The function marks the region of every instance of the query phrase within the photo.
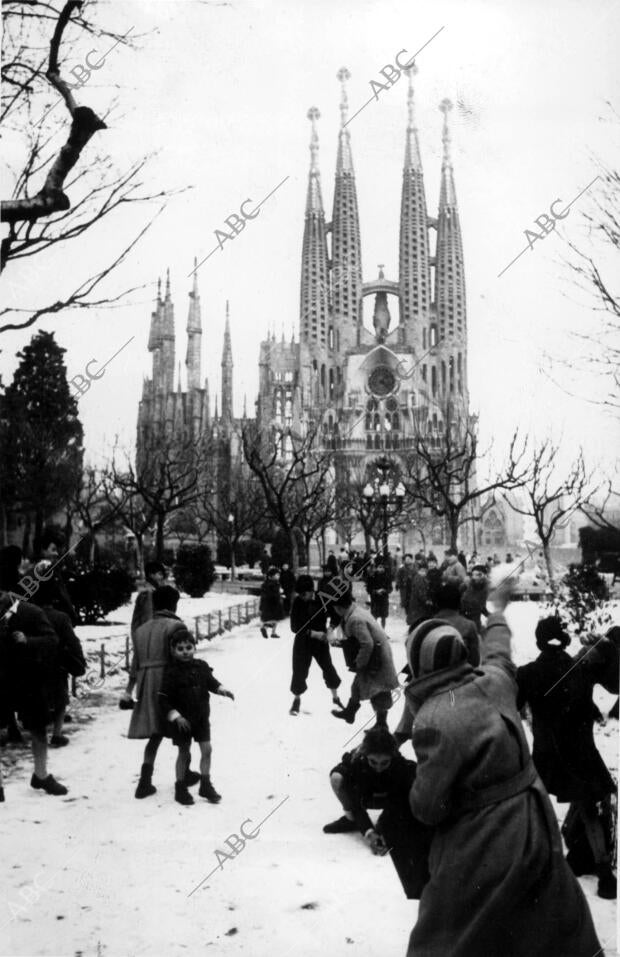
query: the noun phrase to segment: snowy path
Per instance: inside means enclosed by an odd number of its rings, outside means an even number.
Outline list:
[[[188,809],[173,803],[174,748],[164,741],[155,771],[156,795],[140,802],[132,798],[141,760],[141,744],[125,738],[129,715],[117,709],[119,679],[113,678],[91,698],[71,704],[78,723],[69,726],[70,746],[51,753],[51,769],[70,789],[66,798],[52,798],[28,788],[30,764],[14,772],[6,784],[7,802],[0,807],[0,829],[6,878],[0,907],[0,955],[67,955],[71,957],[178,957],[183,954],[248,955],[255,957],[342,957],[402,957],[416,913],[416,904],[405,899],[389,858],[374,858],[356,835],[325,836],[320,828],[339,814],[326,777],[345,749],[352,730],[330,717],[330,696],[318,672],[312,672],[299,718],[289,717],[291,631],[283,624],[281,640],[264,640],[252,625],[200,647],[219,679],[235,692],[237,701],[212,698],[213,781],[223,795],[222,805],[212,806],[200,799]],[[595,878],[582,881],[607,955],[615,954],[615,904],[595,898]],[[243,827],[247,835],[271,814],[235,859],[216,858],[215,851],[231,853],[224,841]],[[404,623],[395,619],[390,629],[397,665],[404,663]],[[535,616],[535,606],[512,606],[516,634],[526,634],[520,623]],[[601,742],[607,761],[615,750],[617,723],[609,722]],[[516,641],[517,661],[534,657],[530,636]],[[333,656],[346,693],[351,679],[337,650]],[[353,732],[371,716],[366,704]],[[390,721],[393,727],[401,708],[397,703]],[[212,872],[208,880],[192,894],[192,890]]]

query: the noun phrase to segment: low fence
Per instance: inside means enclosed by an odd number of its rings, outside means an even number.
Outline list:
[[[124,648],[114,651],[108,649],[105,642],[101,643],[99,651],[86,653],[87,670],[84,676],[72,679],[72,693],[74,697],[79,697],[91,690],[101,687],[109,677],[129,671],[131,654],[131,644],[129,636],[125,634]],[[210,640],[252,620],[259,615],[259,599],[254,598],[204,615],[194,616],[192,629],[197,642],[203,639]],[[118,633],[108,638],[120,638]]]

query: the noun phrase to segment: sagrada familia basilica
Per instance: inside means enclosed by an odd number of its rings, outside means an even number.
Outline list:
[[[301,258],[299,331],[292,341],[277,341],[273,334],[260,344],[259,391],[255,407],[256,426],[272,435],[285,457],[292,435],[302,434],[320,410],[321,445],[333,449],[338,474],[344,478],[351,469],[367,469],[378,456],[389,457],[396,466],[421,426],[439,444],[446,407],[467,414],[469,404],[467,378],[467,318],[463,248],[451,152],[448,99],[441,102],[443,151],[437,216],[429,214],[415,109],[414,68],[409,68],[400,215],[398,275],[367,278],[362,275],[362,233],[346,89],[347,69],[338,72],[342,92],[331,219],[326,217],[319,161],[318,108],[307,111],[311,126],[310,157]],[[233,357],[228,314],[223,342],[221,392],[211,409],[209,383],[201,378],[202,323],[197,279],[195,272],[187,319],[186,390],[182,390],[175,363],[175,320],[168,278],[163,295],[158,291],[148,344],[153,360],[152,378],[145,380],[138,418],[138,456],[162,427],[197,440],[204,435],[217,438],[232,459],[240,455],[240,433],[248,413],[237,419],[233,413]],[[373,330],[364,325],[363,305],[365,297],[374,297]]]

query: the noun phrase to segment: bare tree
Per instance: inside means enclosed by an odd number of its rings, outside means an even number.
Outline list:
[[[546,439],[534,447],[530,457],[528,472],[521,486],[525,502],[510,501],[512,508],[521,514],[532,518],[541,544],[551,589],[555,595],[557,588],[550,547],[556,532],[565,526],[576,513],[584,510],[597,490],[592,479],[592,474],[587,471],[582,451],[565,472],[557,466],[559,446],[550,439]]]
[[[213,475],[203,484],[199,495],[192,509],[199,524],[215,531],[219,539],[229,547],[231,556],[231,581],[236,579],[235,553],[240,541],[254,529],[257,519],[257,515],[264,511],[264,494],[257,476],[242,466],[233,470],[227,469],[224,475]]]
[[[417,418],[413,440],[406,457],[406,473],[403,479],[408,499],[431,515],[444,520],[449,531],[451,548],[457,548],[460,529],[467,524],[480,520],[486,499],[496,491],[513,489],[520,486],[526,474],[525,452],[526,444],[521,441],[517,429],[512,435],[503,467],[492,471],[483,480],[478,473],[482,460],[488,461],[490,449],[480,449],[476,419],[448,400],[435,404],[432,418],[428,414],[428,409],[423,409]]]
[[[608,390],[601,403],[613,409],[620,409],[620,288],[618,284],[620,265],[620,171],[600,159],[596,159],[597,183],[588,192],[589,206],[581,215],[585,226],[584,238],[578,242],[570,241],[568,245],[574,255],[565,263],[577,287],[588,294],[588,315],[594,317],[595,327],[573,334],[584,350],[580,361],[607,384]],[[610,122],[618,128],[618,114],[609,102]]]
[[[109,305],[123,299],[137,287],[112,294],[104,289],[105,281],[125,259],[150,226],[154,216],[106,262],[89,275],[79,277],[72,267],[59,274],[57,289],[50,297],[41,297],[41,268],[46,260],[45,254],[62,245],[67,264],[74,262],[65,244],[81,238],[99,222],[133,204],[164,199],[166,192],[143,193],[141,178],[149,157],[137,157],[127,169],[117,170],[110,156],[89,146],[91,139],[107,129],[108,114],[101,118],[89,107],[76,104],[76,85],[62,76],[62,48],[65,31],[99,40],[104,48],[98,52],[108,56],[116,45],[130,46],[132,39],[108,30],[82,15],[82,0],[69,0],[58,6],[51,0],[6,0],[2,4],[3,31],[2,94],[2,120],[10,129],[15,147],[24,156],[14,173],[11,194],[1,205],[2,221],[8,224],[8,233],[0,244],[0,268],[3,272],[4,304],[0,311],[0,332],[28,327],[40,318],[70,308],[87,308]],[[54,112],[55,103],[44,112],[50,86],[61,98],[61,108]],[[70,126],[61,149],[55,147],[56,137],[66,125],[64,107],[69,115]],[[94,0],[88,8],[97,14],[101,6]],[[95,68],[80,67],[87,78]],[[166,203],[160,202],[157,216]]]
[[[263,490],[265,506],[276,523],[288,537],[292,558],[292,570],[296,576],[299,568],[299,552],[296,530],[301,528],[306,516],[316,508],[317,504],[323,497],[326,485],[333,480],[332,452],[320,450],[318,424],[311,425],[304,436],[299,436],[274,430],[261,433],[248,423],[243,431],[243,446],[246,462],[257,477]]]

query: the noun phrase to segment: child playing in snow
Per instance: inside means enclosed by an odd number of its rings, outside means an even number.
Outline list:
[[[365,732],[363,743],[356,750],[343,754],[341,762],[330,772],[330,781],[333,791],[343,807],[344,815],[322,829],[326,834],[336,834],[354,832],[361,833],[374,854],[383,855],[389,851],[407,897],[411,899],[418,899],[428,878],[428,854],[432,832],[412,816],[409,806],[409,793],[415,779],[416,764],[399,754],[397,743],[388,730],[381,726]],[[368,808],[381,808],[382,812],[374,826],[367,812]]]
[[[269,638],[267,628],[271,627],[272,631],[271,638],[280,638],[276,631],[276,625],[284,616],[283,593],[280,585],[278,569],[274,566],[270,566],[267,571],[266,578],[261,587],[260,600],[261,633],[264,638]]]
[[[294,633],[292,660],[293,671],[291,685],[291,690],[294,698],[289,714],[298,716],[300,707],[300,697],[307,689],[307,679],[312,660],[315,660],[321,669],[326,686],[331,690],[333,703],[339,707],[344,708],[337,694],[337,689],[341,682],[332,662],[327,637],[327,613],[325,608],[315,595],[313,578],[309,575],[300,575],[296,583],[297,596],[294,600],[291,611],[291,627]]]
[[[168,734],[178,749],[176,767],[175,800],[182,805],[192,805],[194,800],[187,787],[186,776],[190,760],[190,747],[192,738],[198,742],[201,752],[199,795],[216,804],[222,799],[212,785],[210,778],[211,752],[209,715],[210,711],[209,692],[234,699],[233,693],[225,688],[215,679],[212,670],[205,661],[194,658],[195,644],[192,635],[186,630],[177,630],[171,638],[171,662],[165,669],[159,694],[168,723]]]

